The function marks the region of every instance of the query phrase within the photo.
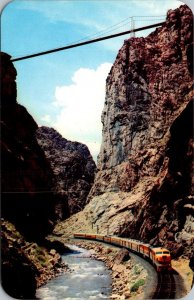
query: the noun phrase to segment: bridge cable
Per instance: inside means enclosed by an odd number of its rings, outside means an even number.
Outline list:
[[[78,47],[89,44],[98,42],[104,40],[109,39],[128,34],[132,32],[136,32],[148,29],[155,27],[161,26],[165,24],[165,22],[160,22],[162,23],[158,23],[142,27],[130,30],[115,34],[98,38],[89,40],[84,42],[78,43],[73,44],[58,48],[57,48],[50,50],[41,52],[34,54],[29,55],[17,58],[14,58],[10,60],[13,62],[23,60],[31,58],[48,54],[56,52],[73,48]]]

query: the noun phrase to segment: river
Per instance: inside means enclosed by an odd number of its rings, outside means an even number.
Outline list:
[[[46,284],[38,289],[37,288],[36,298],[44,300],[67,300],[71,299],[76,300],[83,300],[94,299],[98,300],[103,299],[109,299],[111,292],[111,276],[110,271],[107,270],[104,263],[90,258],[91,252],[87,250],[80,248],[76,246],[68,245],[74,252],[62,256],[63,261],[67,264],[71,270],[71,272],[67,272],[51,280]]]

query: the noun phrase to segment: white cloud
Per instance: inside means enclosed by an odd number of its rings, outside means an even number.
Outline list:
[[[48,115],[44,115],[41,119],[43,121],[47,123],[50,123],[51,121],[51,116],[47,114]]]
[[[81,68],[75,72],[72,78],[72,84],[58,87],[56,87],[55,96],[56,99],[54,103],[60,111],[55,124],[53,124],[56,130],[60,132],[65,138],[86,144],[89,148],[93,156],[96,157],[99,152],[101,141],[101,133],[102,129],[101,120],[101,115],[105,99],[106,78],[111,68],[112,64],[108,63],[102,63],[97,69]]]

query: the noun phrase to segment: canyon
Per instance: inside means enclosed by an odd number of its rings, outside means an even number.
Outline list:
[[[194,269],[193,262],[194,252],[193,143],[193,14],[185,4],[176,9],[168,11],[165,24],[154,31],[146,37],[133,37],[124,41],[106,81],[106,94],[102,118],[103,128],[101,149],[96,166],[87,147],[80,143],[68,141],[52,128],[39,127],[26,108],[17,102],[16,70],[8,54],[1,52],[1,78],[2,82],[1,99],[1,167],[2,241],[2,284],[8,294],[16,298],[34,298],[37,286],[58,273],[65,268],[55,248],[62,251],[68,251],[64,245],[49,242],[47,236],[52,233],[60,237],[71,236],[73,232],[95,232],[139,239],[154,245],[161,244],[170,250],[173,258],[184,257],[190,260],[190,267]]]

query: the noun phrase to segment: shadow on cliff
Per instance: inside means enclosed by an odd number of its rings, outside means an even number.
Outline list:
[[[121,234],[124,236],[136,234],[141,241],[141,239],[155,245],[161,244],[166,246],[171,250],[174,257],[180,256],[188,245],[182,241],[178,242],[175,241],[175,235],[183,229],[188,215],[193,215],[193,200],[192,196],[193,190],[192,179],[193,167],[192,163],[193,159],[193,149],[192,145],[193,137],[193,111],[194,101],[191,100],[186,107],[173,123],[170,129],[170,133],[171,135],[166,147],[166,154],[165,158],[168,163],[166,174],[162,179],[160,177],[152,189],[150,194],[148,193],[147,198],[141,209],[138,203],[134,208],[134,216],[136,221],[131,224],[129,232],[127,229]],[[191,247],[187,254],[192,251]]]
[[[11,230],[3,231],[2,241],[1,245],[2,263],[2,286],[9,295],[16,298],[20,298],[31,299],[35,298],[37,270],[34,269],[34,263],[30,261],[22,249],[26,242],[17,236],[17,230],[24,236],[27,241],[39,243],[39,245],[46,245],[45,236],[51,232],[58,217],[56,214],[56,206],[61,200],[61,196],[56,194],[53,188],[53,176],[52,171],[43,151],[38,144],[35,135],[38,126],[25,107],[17,103],[17,96],[16,79],[17,73],[11,61],[11,57],[5,53],[1,53],[1,216],[3,223],[7,220],[16,226],[16,232],[13,239]],[[66,205],[66,213],[68,217],[68,208]]]

